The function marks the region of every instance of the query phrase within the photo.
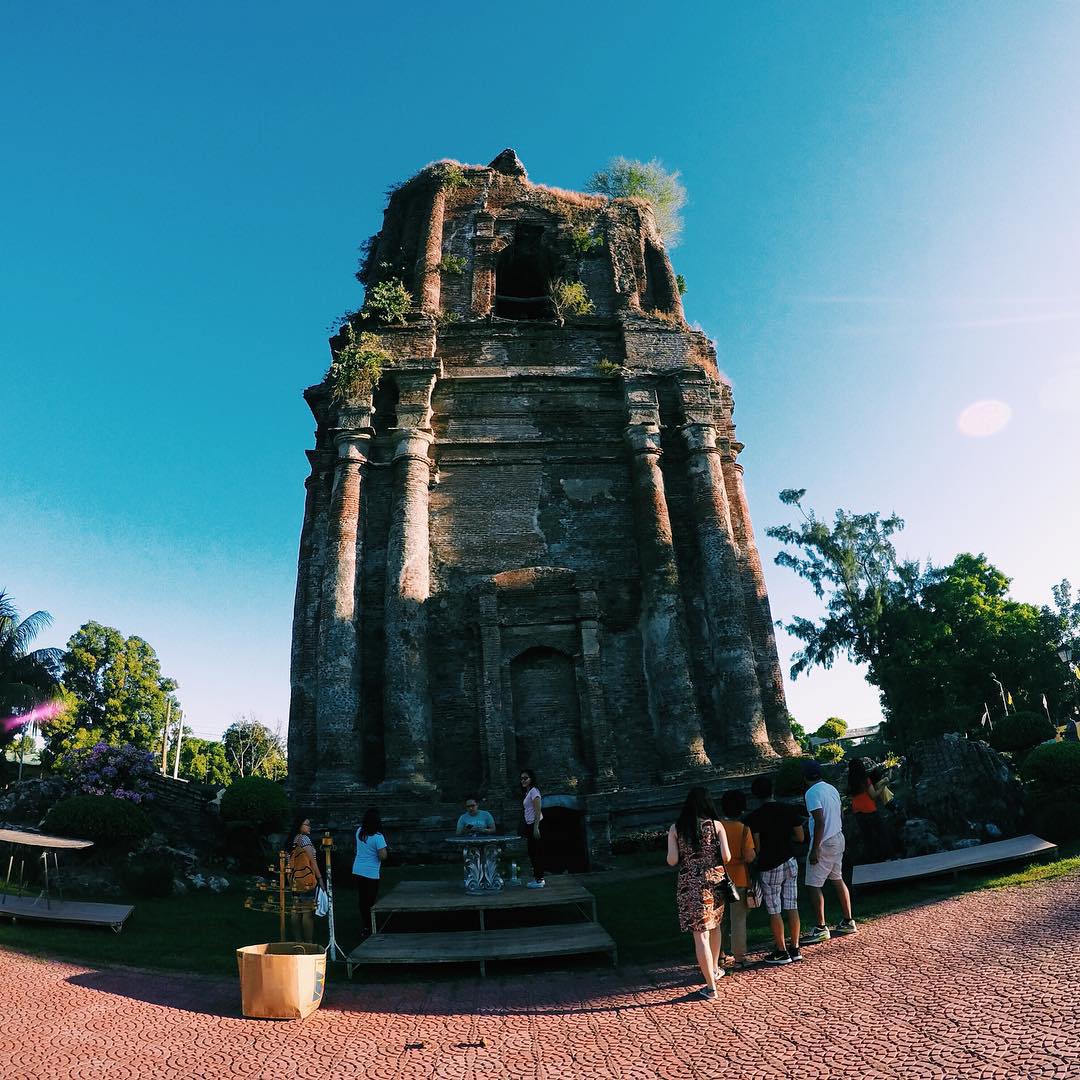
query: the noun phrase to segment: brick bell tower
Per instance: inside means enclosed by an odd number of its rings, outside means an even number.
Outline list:
[[[333,356],[367,362],[373,378],[329,377],[304,392],[317,424],[300,546],[293,635],[289,752],[291,792],[316,810],[348,816],[364,805],[453,801],[472,791],[499,799],[513,790],[519,768],[536,768],[545,792],[577,799],[765,766],[793,750],[766,589],[737,456],[731,386],[720,377],[711,341],[686,325],[675,275],[646,202],[560,191],[530,182],[514,151],[506,150],[487,166],[433,163],[394,191],[360,273],[368,300],[330,342]]]

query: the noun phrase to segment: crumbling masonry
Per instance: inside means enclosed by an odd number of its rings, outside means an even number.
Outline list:
[[[512,817],[517,773],[525,765],[537,770],[545,796],[562,795],[608,838],[614,817],[675,799],[687,779],[751,771],[793,751],[768,599],[737,457],[731,388],[719,375],[711,342],[685,324],[677,281],[646,203],[559,191],[530,183],[513,150],[485,166],[431,165],[394,192],[360,275],[367,288],[397,278],[410,290],[414,306],[400,325],[373,318],[354,322],[392,358],[374,390],[337,400],[327,381],[304,392],[317,422],[300,547],[293,639],[289,748],[291,793],[323,821],[347,826],[366,805],[378,805],[402,827],[422,821],[439,833],[443,808],[472,792]],[[549,293],[554,280],[582,283],[594,310],[558,318]]]

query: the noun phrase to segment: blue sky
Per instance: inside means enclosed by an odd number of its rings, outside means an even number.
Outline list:
[[[327,366],[326,328],[334,316],[358,305],[357,246],[380,225],[384,188],[441,156],[483,163],[510,144],[538,182],[576,188],[612,155],[659,159],[681,171],[691,197],[675,268],[688,279],[687,314],[717,340],[722,366],[734,383],[749,493],[777,617],[813,611],[810,589],[772,564],[764,527],[785,519],[776,491],[798,485],[815,507],[895,510],[907,519],[902,552],[945,562],[960,550],[984,551],[1014,579],[1014,595],[1042,603],[1061,576],[1078,577],[1080,368],[1079,71],[1075,61],[1080,9],[1066,4],[561,4],[290,5],[263,2],[172,6],[137,3],[10,5],[4,15],[0,80],[6,164],[0,174],[0,382],[7,433],[0,450],[0,582],[25,610],[47,608],[56,622],[45,643],[61,644],[87,618],[147,637],[180,685],[188,723],[201,734],[218,734],[239,711],[286,721],[291,607],[311,418],[299,395]],[[843,667],[789,684],[791,710],[808,727],[835,713],[857,724],[877,718],[876,695],[856,671]],[[1008,407],[976,410],[975,421],[1009,416],[998,432],[976,438],[957,427],[963,410],[987,399]]]

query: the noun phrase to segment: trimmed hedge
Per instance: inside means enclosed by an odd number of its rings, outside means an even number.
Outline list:
[[[1021,753],[1055,737],[1056,730],[1045,715],[1032,711],[1019,711],[1000,719],[996,722],[988,740],[991,746],[1000,752]]]
[[[220,816],[224,822],[249,822],[262,836],[286,827],[290,812],[290,804],[285,790],[279,783],[260,777],[250,777],[237,780],[226,789],[221,801]]]
[[[1071,789],[1080,794],[1080,743],[1066,742],[1056,742],[1042,746],[1037,746],[1024,760],[1021,771],[1024,779],[1046,791],[1058,791]]]
[[[835,740],[841,738],[847,734],[847,725],[845,721],[836,717],[831,717],[824,722],[814,733],[815,737],[830,740]]]
[[[839,743],[831,742],[818,746],[815,752],[816,759],[823,764],[835,764],[843,759],[845,753],[844,749]]]
[[[781,796],[801,795],[804,791],[803,776],[803,769],[805,764],[813,759],[806,757],[799,757],[795,758],[785,758],[781,763],[774,777],[774,790],[776,795]]]
[[[44,828],[47,833],[92,841],[100,847],[114,851],[131,851],[152,834],[154,828],[150,817],[138,806],[126,800],[107,795],[84,794],[61,800],[50,809],[44,820]]]

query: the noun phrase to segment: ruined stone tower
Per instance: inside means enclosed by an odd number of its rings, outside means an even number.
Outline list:
[[[289,750],[291,791],[324,818],[347,820],[365,805],[439,804],[478,791],[490,802],[511,797],[520,767],[536,768],[544,791],[581,806],[616,791],[643,793],[686,778],[754,768],[793,750],[766,591],[744,491],[730,385],[721,379],[710,340],[685,324],[676,278],[645,202],[565,192],[531,183],[513,150],[484,167],[437,163],[394,190],[361,272],[369,304],[330,344],[336,356],[359,340],[382,361],[382,378],[339,385],[331,377],[304,392],[317,422],[300,548],[293,640]],[[403,315],[371,301],[380,284],[412,302]]]

